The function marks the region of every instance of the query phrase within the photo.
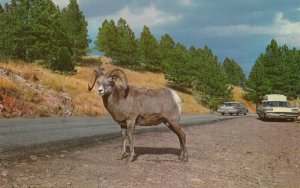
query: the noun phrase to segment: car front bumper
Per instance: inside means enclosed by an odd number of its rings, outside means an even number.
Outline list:
[[[298,117],[298,113],[279,113],[269,112],[265,114],[265,118],[274,119],[297,119]]]
[[[241,113],[237,110],[231,109],[233,110],[229,109],[218,109],[217,112],[227,114],[232,114]]]

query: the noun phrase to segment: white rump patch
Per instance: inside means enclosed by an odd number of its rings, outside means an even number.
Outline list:
[[[176,104],[178,108],[179,112],[180,115],[181,113],[181,109],[182,101],[178,94],[173,90],[170,89],[172,96],[172,97]]]

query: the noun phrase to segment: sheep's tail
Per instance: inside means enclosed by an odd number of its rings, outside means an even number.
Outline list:
[[[173,90],[171,90],[172,97],[176,104],[178,108],[179,112],[180,115],[182,111],[182,101],[178,94]]]

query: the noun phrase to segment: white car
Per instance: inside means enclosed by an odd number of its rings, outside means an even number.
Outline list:
[[[218,112],[222,114],[223,115],[227,114],[231,115],[235,114],[237,115],[242,114],[246,115],[248,111],[248,110],[244,105],[243,103],[239,102],[225,102],[224,105],[220,106],[217,111]]]
[[[290,105],[288,101],[287,100],[286,96],[277,94],[268,94],[270,95],[265,95],[264,99],[259,106],[256,112],[260,119],[282,119],[289,120],[293,121],[297,119],[299,115],[299,112],[297,108],[290,107]]]

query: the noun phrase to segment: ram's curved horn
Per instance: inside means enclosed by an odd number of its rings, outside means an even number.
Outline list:
[[[115,86],[116,87],[118,88],[120,95],[121,96],[125,97],[126,95],[126,94],[128,87],[128,82],[126,74],[120,69],[114,69],[114,71],[113,69],[109,75],[113,79]]]
[[[99,77],[102,75],[103,75],[102,69],[103,71],[102,67],[101,69],[99,65],[94,71],[93,73],[94,79],[93,77],[93,82],[91,83],[91,87],[89,83],[88,85],[88,91],[91,91],[93,88],[96,82],[96,81],[98,78]]]

